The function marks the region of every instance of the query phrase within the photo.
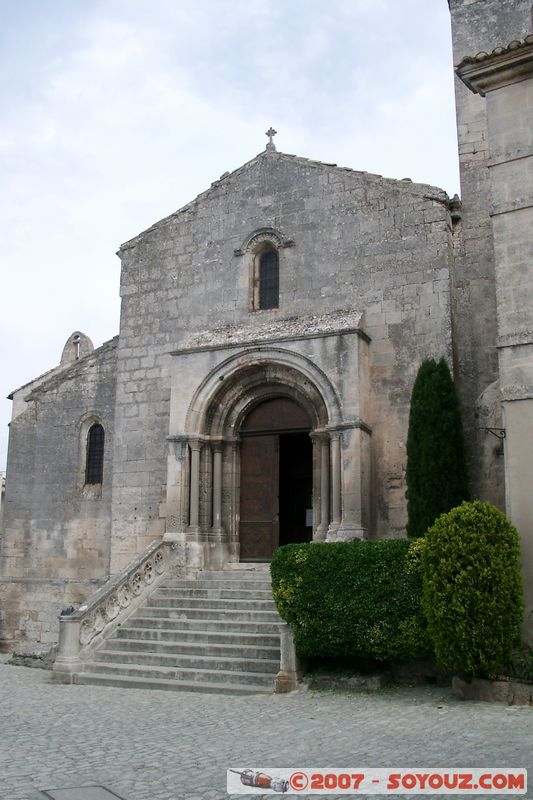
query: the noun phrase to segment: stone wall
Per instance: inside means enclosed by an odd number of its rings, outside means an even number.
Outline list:
[[[54,370],[48,379],[40,379],[15,393],[14,402],[15,415],[11,423],[0,569],[0,591],[1,599],[0,642],[2,647],[9,648],[15,639],[23,645],[28,640],[43,646],[57,639],[57,615],[64,605],[81,602],[98,582],[109,575],[109,557],[113,426],[114,416],[116,357],[116,339],[112,341],[62,370]],[[100,420],[106,431],[103,486],[85,486],[86,422],[95,418]]]
[[[457,79],[456,94],[463,208],[452,213],[446,193],[435,187],[394,180],[276,152],[272,146],[233,173],[224,175],[197,199],[121,246],[121,336],[93,352],[90,340],[78,331],[68,338],[59,366],[14,393],[1,557],[1,643],[8,648],[15,638],[44,647],[55,640],[59,608],[81,602],[89,591],[168,531],[167,519],[174,515],[172,487],[166,485],[178,470],[172,459],[189,412],[189,404],[209,371],[216,376],[227,360],[245,365],[255,348],[263,354],[282,346],[325,377],[317,392],[329,382],[342,402],[345,417],[356,413],[364,423],[365,447],[344,436],[343,467],[371,498],[360,518],[370,536],[403,536],[406,521],[405,450],[411,388],[422,359],[445,356],[453,366],[460,391],[474,494],[503,506],[505,480],[512,512],[530,518],[532,510],[514,490],[531,471],[529,451],[519,440],[532,418],[530,395],[531,215],[530,171],[512,153],[512,141],[531,152],[531,89],[522,81],[485,99]],[[455,62],[524,37],[531,31],[531,0],[450,0]],[[280,301],[278,309],[254,311],[254,241],[272,237],[279,251]],[[106,435],[103,487],[84,486],[84,466],[87,426],[93,418],[102,422]],[[506,446],[507,476],[504,472],[501,445],[481,429],[504,426],[519,444],[516,461]],[[348,313],[358,315],[362,328],[331,338],[327,322]],[[364,334],[364,369],[350,367],[352,341]],[[226,452],[223,467],[236,478],[237,460]],[[222,513],[236,515],[237,491]],[[501,393],[509,407],[506,422],[502,414]],[[320,318],[321,333],[315,337],[312,320]],[[203,524],[209,516],[209,501],[204,499]],[[504,205],[521,201],[509,215]],[[207,472],[207,447],[201,467]]]
[[[489,154],[485,98],[472,93],[456,76],[456,102],[462,202],[462,219],[457,231],[458,236],[453,281],[454,356],[466,434],[469,465],[473,494],[504,507],[504,483],[503,460],[498,454],[497,442],[493,444],[481,428],[486,425],[501,426],[501,414],[488,419],[483,412],[485,405],[484,393],[498,378],[498,357],[496,348],[497,326],[497,306],[494,272],[494,251],[490,216],[491,190],[488,168]],[[453,41],[454,63],[458,64],[466,56],[473,56],[482,51],[489,51],[525,36],[531,27],[531,3],[527,0],[450,0]]]
[[[513,2],[487,2],[464,5],[457,20],[472,27],[473,48],[456,71],[464,83],[463,92],[468,92],[475,103],[483,106],[486,118],[485,141],[486,150],[484,179],[487,193],[487,213],[491,220],[491,234],[494,248],[497,337],[495,342],[499,356],[499,397],[502,403],[501,426],[504,430],[503,448],[505,463],[506,512],[521,534],[526,606],[524,637],[530,645],[533,641],[533,506],[530,483],[533,459],[526,432],[533,429],[533,279],[531,269],[533,250],[531,235],[533,219],[533,43],[530,0],[513,0]]]
[[[113,510],[112,572],[120,568],[164,529],[166,467],[170,381],[170,352],[180,347],[187,335],[227,325],[243,325],[249,333],[273,320],[295,321],[299,316],[353,309],[366,313],[365,331],[370,337],[371,422],[376,505],[374,535],[401,535],[405,522],[405,440],[411,387],[421,359],[430,356],[451,358],[451,333],[449,315],[450,218],[446,193],[434,187],[387,179],[267,150],[232,174],[220,180],[190,204],[122,246],[122,306],[118,369]],[[252,234],[267,229],[277,230],[280,240],[280,309],[253,312],[250,307],[251,257],[245,246]],[[193,376],[199,384],[204,375]]]

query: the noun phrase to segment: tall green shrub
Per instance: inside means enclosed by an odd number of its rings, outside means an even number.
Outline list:
[[[381,540],[377,541],[298,544],[281,547],[274,552],[271,567],[274,597],[280,615],[292,625],[297,651],[301,656],[340,659],[387,661],[416,659],[431,654],[431,647],[422,606],[422,560],[420,543],[403,540]]]
[[[519,559],[519,537],[517,531],[502,513],[492,505],[476,501],[472,503],[465,502],[448,513],[440,516],[426,534],[423,554],[424,570],[424,606],[438,664],[446,670],[456,670],[472,675],[488,675],[496,670],[510,658],[512,648],[518,642],[523,610],[522,581]]]
[[[446,362],[442,358],[438,363],[431,358],[423,362],[418,372],[412,393],[407,444],[408,536],[422,536],[440,514],[449,510],[468,498],[468,485],[461,420],[455,388]]]

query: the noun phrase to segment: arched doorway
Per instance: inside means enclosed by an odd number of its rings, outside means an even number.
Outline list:
[[[181,424],[183,409],[183,385],[177,382],[171,398],[174,410],[169,438],[169,477],[167,487],[167,539],[184,543],[186,563],[216,569],[236,561],[269,560],[277,546],[291,542],[335,540],[346,535],[342,527],[350,526],[359,501],[359,460],[343,458],[343,451],[356,453],[360,428],[344,420],[337,392],[325,373],[311,360],[300,354],[279,347],[259,345],[246,352],[239,351],[210,370],[189,401]],[[252,504],[259,499],[269,486],[269,504],[253,511]],[[250,461],[248,452],[255,449],[263,463]],[[247,538],[254,527],[256,536]]]
[[[310,541],[312,537],[313,469],[313,450],[310,435],[312,423],[306,410],[294,400],[287,397],[276,397],[262,401],[248,412],[240,426],[240,520],[239,533],[241,561],[268,561],[277,547],[287,543]]]

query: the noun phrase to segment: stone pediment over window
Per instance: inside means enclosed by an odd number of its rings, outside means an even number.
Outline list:
[[[258,247],[264,244],[270,244],[279,249],[294,246],[294,241],[275,229],[270,227],[266,227],[255,230],[247,236],[239,248],[234,249],[234,256],[242,256],[249,252],[256,251]]]

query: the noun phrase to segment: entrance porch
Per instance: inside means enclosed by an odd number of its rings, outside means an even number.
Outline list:
[[[327,335],[321,349],[326,367],[340,365],[339,352],[346,354],[341,362],[347,373],[333,382],[315,360],[288,349],[259,346],[221,360],[207,371],[207,377],[192,393],[187,407],[184,402],[184,387],[178,382],[194,363],[196,373],[204,362],[213,362],[214,353],[206,351],[180,353],[171,412],[171,431],[181,428],[182,432],[169,434],[166,540],[182,547],[184,561],[191,569],[221,569],[240,561],[269,561],[276,547],[293,542],[345,540],[364,537],[368,528],[370,456],[370,427],[352,412],[361,406],[360,393],[366,386],[365,375],[358,372],[360,336],[353,332],[342,336]],[[339,395],[338,384],[350,397]]]

